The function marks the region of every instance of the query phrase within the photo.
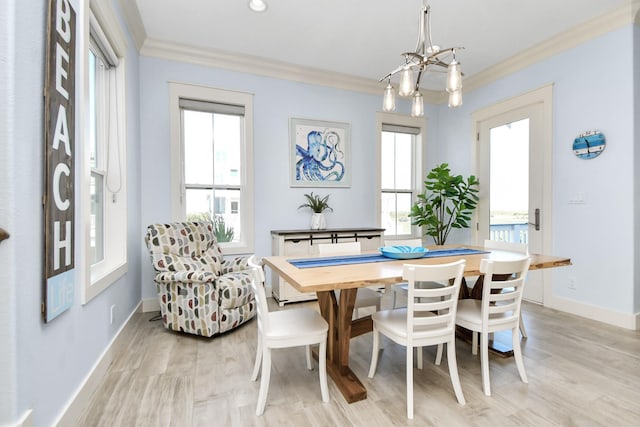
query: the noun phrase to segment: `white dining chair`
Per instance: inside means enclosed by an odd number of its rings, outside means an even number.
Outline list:
[[[418,347],[418,368],[422,369],[421,356],[422,346],[439,345],[435,364],[440,365],[443,344],[447,345],[447,361],[451,380],[458,403],[465,406],[465,401],[458,374],[455,347],[455,323],[459,289],[464,272],[465,259],[453,263],[429,265],[417,265],[405,264],[403,268],[403,278],[408,281],[408,300],[407,307],[377,312],[372,315],[373,323],[373,343],[371,363],[368,377],[373,378],[376,370],[380,349],[380,333],[397,343],[406,347],[407,418],[412,419],[414,414],[413,389],[413,349]],[[439,281],[448,282],[452,279],[453,285],[432,289],[416,288],[416,283],[422,281]]]
[[[392,292],[392,308],[397,308],[397,298],[398,294],[407,295],[408,287],[407,283],[399,283],[392,285],[387,285],[385,288],[385,293]],[[384,246],[399,246],[422,247],[423,243],[421,238],[416,238],[414,239],[400,239],[384,240]],[[434,288],[441,287],[442,284],[431,282],[423,282],[418,286],[424,288]]]
[[[521,243],[510,242],[491,240],[484,240],[484,248],[486,249],[501,250],[505,251],[518,253],[524,255],[529,255],[528,246],[527,244]],[[521,335],[525,340],[527,337],[527,333],[521,310],[520,315],[520,320],[519,327]],[[473,347],[473,354],[476,354],[475,350],[477,345]],[[477,333],[474,338],[475,338],[474,342],[477,342]]]
[[[364,287],[362,288],[358,288],[354,308],[354,317],[360,317],[360,310],[367,308],[374,307],[376,311],[380,311],[381,296],[376,290]],[[361,246],[360,242],[342,242],[338,243],[317,244],[318,254],[323,256],[332,255],[351,255],[361,253]],[[340,291],[336,291],[336,296],[339,298]]]
[[[322,402],[329,402],[329,398],[326,369],[326,355],[328,324],[317,311],[307,307],[287,309],[272,312],[268,311],[264,282],[264,272],[259,262],[252,256],[249,261],[249,265],[253,273],[252,285],[255,293],[257,307],[258,329],[258,339],[255,362],[251,379],[255,382],[262,367],[261,381],[256,411],[256,415],[262,415],[265,408],[270,378],[271,366],[271,350],[300,346],[306,346],[306,361],[308,370],[312,369],[310,345],[319,345],[318,359],[319,363],[319,374]]]
[[[485,395],[490,396],[489,364],[488,345],[490,333],[506,330],[511,330],[514,356],[519,374],[524,383],[528,383],[522,357],[518,330],[519,326],[522,292],[530,262],[530,258],[526,256],[515,260],[496,260],[482,259],[479,271],[484,275],[483,294],[481,300],[471,299],[459,300],[456,324],[471,331],[480,333],[482,383]],[[506,275],[512,275],[508,280],[493,281],[493,274]]]

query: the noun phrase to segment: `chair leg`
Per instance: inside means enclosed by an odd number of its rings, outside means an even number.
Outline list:
[[[474,331],[471,331],[472,339],[471,347],[472,355],[477,355],[478,339],[478,333]]]
[[[435,362],[436,365],[440,365],[441,363],[443,351],[443,345],[441,342],[437,347],[437,352]]]
[[[392,309],[394,309],[396,308],[397,294],[397,290],[395,287],[393,290],[392,307]]]
[[[326,353],[327,341],[326,336],[320,344],[318,359],[319,359],[319,371],[321,391],[322,401],[326,403],[329,402],[329,397],[327,380],[326,365]]]
[[[455,336],[453,341],[447,343],[447,358],[449,369],[450,376],[454,390],[457,400],[460,405],[464,405],[466,404],[464,396],[462,391],[458,373],[457,364],[455,344]],[[439,344],[438,348],[441,349],[442,344]]]
[[[523,320],[522,313],[521,311],[520,313],[519,324],[519,328],[522,335],[522,338],[526,339],[528,338],[525,325]]]
[[[256,358],[254,364],[254,366],[251,378],[252,381],[256,381],[260,370],[260,367],[262,359],[262,339],[259,332],[257,345]]]
[[[421,370],[423,369],[423,348],[421,347],[416,347],[417,353],[417,368]]]
[[[262,372],[258,402],[255,414],[259,416],[263,414],[266,402],[267,397],[270,378],[271,362],[271,349],[267,348],[264,348],[262,358]]]
[[[407,403],[407,415],[408,419],[413,419],[414,414],[413,401],[413,347],[406,347],[406,379],[407,397],[406,395]]]
[[[305,348],[305,352],[307,367],[308,370],[312,370],[313,369],[311,361],[311,347],[310,345],[306,345]]]
[[[372,332],[373,337],[372,354],[370,367],[368,375],[369,379],[374,377],[378,361],[379,352],[380,338],[379,333],[375,327]]]
[[[512,331],[512,344],[517,368],[523,383],[528,383],[524,366],[520,344],[519,339],[519,334],[518,330],[514,328]]]
[[[490,387],[489,371],[488,348],[488,333],[482,333],[480,342],[481,350],[481,361],[482,381],[484,393],[487,396],[491,396]]]

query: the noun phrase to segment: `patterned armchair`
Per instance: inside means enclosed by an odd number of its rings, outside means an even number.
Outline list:
[[[239,257],[229,260],[224,259],[210,223],[186,222],[148,225],[145,240],[156,274],[155,279],[164,327],[172,330],[209,337],[232,329],[246,322],[255,316],[255,299],[251,284],[252,276],[251,270],[247,268],[248,257]]]

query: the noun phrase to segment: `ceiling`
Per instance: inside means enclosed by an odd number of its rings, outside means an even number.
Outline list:
[[[172,43],[211,51],[236,54],[247,58],[281,62],[297,66],[335,72],[360,78],[377,80],[402,63],[401,53],[415,50],[421,0],[384,1],[380,0],[266,0],[269,8],[263,13],[255,13],[249,9],[247,0],[135,0],[148,40]],[[629,4],[630,0],[430,0],[433,43],[443,48],[465,46],[457,55],[466,79],[531,47],[590,20]],[[423,82],[422,87],[434,88],[441,83],[441,75],[429,75]]]

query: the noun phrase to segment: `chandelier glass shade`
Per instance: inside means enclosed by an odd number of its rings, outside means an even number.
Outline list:
[[[391,77],[400,72],[400,80],[397,94],[402,97],[412,97],[412,104],[411,115],[415,117],[424,116],[424,104],[423,97],[420,91],[420,81],[423,74],[427,72],[447,72],[446,90],[449,95],[448,107],[455,108],[462,105],[462,73],[460,64],[456,59],[456,51],[464,48],[458,47],[443,49],[431,42],[430,7],[424,0],[420,13],[420,20],[418,40],[415,51],[403,53],[404,63],[383,77],[380,81],[387,80],[388,83],[384,91],[383,100],[383,111],[395,111],[395,95],[394,88],[391,83]]]

